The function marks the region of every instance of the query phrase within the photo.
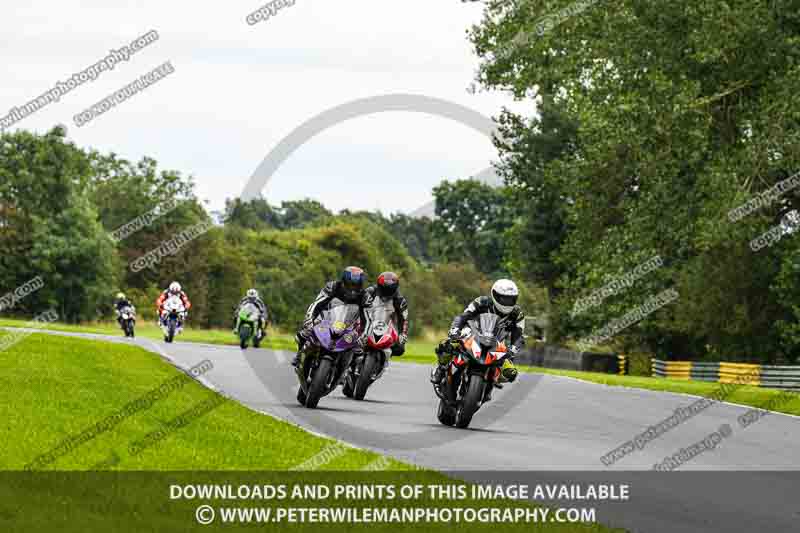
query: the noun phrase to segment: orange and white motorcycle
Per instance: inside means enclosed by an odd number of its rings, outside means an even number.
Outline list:
[[[439,383],[434,384],[434,390],[440,399],[437,411],[437,418],[444,425],[467,428],[476,412],[490,397],[491,390],[500,379],[504,362],[509,353],[507,341],[508,334],[503,326],[504,319],[493,313],[485,313],[470,322],[462,329],[460,339],[443,346],[453,357],[449,365],[444,379]]]

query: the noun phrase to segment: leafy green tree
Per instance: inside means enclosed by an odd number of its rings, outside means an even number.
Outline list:
[[[511,226],[514,221],[516,208],[507,189],[494,187],[474,180],[460,180],[455,182],[444,182],[432,190],[436,203],[436,218],[433,223],[433,231],[437,253],[446,261],[454,261],[469,260],[484,273],[497,276],[505,273],[504,262],[505,249],[503,235]]]
[[[37,276],[42,276],[44,287],[21,301],[17,311],[32,314],[53,306],[63,320],[75,321],[93,318],[111,289],[116,285],[113,242],[99,223],[97,210],[85,195],[91,174],[91,165],[87,155],[66,139],[66,128],[56,127],[42,136],[22,131],[0,136],[0,203],[3,215],[0,234],[0,284],[9,291]]]
[[[571,1],[488,2],[483,22],[472,30],[471,39],[483,61],[477,78],[485,87],[507,90],[520,98],[531,97],[546,108],[548,97],[577,126],[573,150],[566,150],[543,166],[543,180],[570,202],[564,204],[568,233],[552,256],[563,271],[559,283],[565,290],[555,301],[562,336],[581,336],[640,305],[649,296],[670,286],[678,289],[681,299],[623,332],[619,340],[645,344],[665,357],[771,358],[780,353],[792,353],[792,322],[797,320],[790,303],[793,292],[783,257],[794,249],[790,236],[773,247],[754,254],[747,244],[800,204],[796,189],[734,224],[727,212],[800,170],[800,0],[709,1],[619,1],[610,9],[601,1],[575,13]],[[666,265],[575,320],[563,318],[575,299],[603,286],[658,253]],[[782,339],[780,347],[768,339]],[[546,18],[553,25],[540,26]]]

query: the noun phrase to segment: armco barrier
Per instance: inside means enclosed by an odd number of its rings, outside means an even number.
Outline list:
[[[590,371],[615,374],[625,373],[627,369],[626,358],[617,354],[580,352],[553,345],[540,345],[523,350],[514,360],[519,364],[559,369]]]
[[[745,384],[770,388],[774,388],[800,391],[800,366],[776,366],[742,363],[716,362],[664,361],[653,359],[651,367],[653,377],[667,377],[673,379],[681,379],[714,382]]]

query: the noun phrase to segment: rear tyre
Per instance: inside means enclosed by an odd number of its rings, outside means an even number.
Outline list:
[[[440,400],[437,411],[437,417],[440,423],[447,426],[453,426],[455,423],[455,410],[447,405],[444,400]]]
[[[332,361],[328,359],[322,359],[315,370],[308,392],[305,405],[309,408],[316,408],[327,387],[328,380],[332,371]]]
[[[256,332],[255,336],[253,340],[253,347],[255,348],[259,348],[261,344],[261,332]]]
[[[374,354],[368,354],[364,356],[364,362],[359,377],[355,384],[353,396],[356,400],[363,400],[369,387],[372,383],[372,376],[375,372],[377,364],[377,359]]]
[[[482,376],[474,375],[470,377],[470,381],[461,403],[456,411],[455,418],[455,425],[459,428],[467,428],[469,425],[475,412],[478,410],[480,401],[484,392],[485,382]]]

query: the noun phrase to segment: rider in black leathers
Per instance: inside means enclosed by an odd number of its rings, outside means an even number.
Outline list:
[[[392,347],[392,356],[399,356],[403,355],[408,338],[409,326],[409,317],[408,302],[406,298],[399,293],[399,276],[392,272],[384,272],[379,276],[376,284],[367,288],[365,292],[365,305],[367,308],[371,307],[377,298],[385,300],[391,300],[394,306],[395,314],[399,336],[398,340]]]
[[[354,351],[356,356],[362,352],[364,331],[367,331],[366,322],[367,318],[364,313],[365,301],[364,285],[366,277],[365,271],[358,267],[351,266],[344,269],[339,280],[328,282],[308,309],[302,325],[298,330],[296,336],[296,341],[298,345],[298,351],[291,363],[295,367],[299,366],[300,355],[305,344],[311,336],[314,319],[325,310],[333,299],[337,298],[348,304],[358,304],[361,310],[362,336],[359,340],[359,344]]]
[[[516,284],[509,280],[504,279],[496,282],[492,288],[491,296],[483,296],[476,299],[467,306],[463,313],[455,317],[448,334],[448,339],[442,342],[436,350],[438,358],[438,364],[431,376],[431,382],[438,384],[444,379],[448,366],[452,359],[452,352],[448,349],[448,345],[459,339],[463,327],[471,320],[484,313],[493,313],[504,319],[505,328],[510,334],[509,354],[503,367],[502,374],[502,381],[512,382],[516,379],[518,371],[513,364],[514,358],[524,346],[525,340],[524,335],[525,317],[520,307],[516,304],[519,292]]]
[[[124,293],[121,292],[116,295],[115,307],[117,314],[117,319],[118,323],[122,328],[122,320],[121,311],[126,307],[134,307],[130,300],[126,297]]]

